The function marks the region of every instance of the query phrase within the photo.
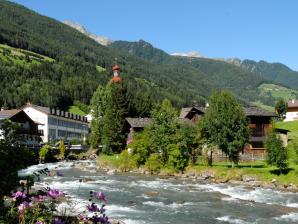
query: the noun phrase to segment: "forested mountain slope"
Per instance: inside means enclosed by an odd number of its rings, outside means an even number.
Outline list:
[[[213,89],[228,89],[234,92],[236,96],[246,102],[260,101],[266,104],[273,104],[274,101],[270,94],[260,94],[258,86],[263,83],[272,82],[254,72],[248,71],[229,63],[202,58],[191,58],[171,56],[164,52],[143,41],[135,42],[116,41],[108,47],[103,46],[76,30],[58,21],[39,14],[20,5],[4,0],[0,0],[0,43],[19,49],[23,49],[52,59],[50,60],[41,60],[37,63],[32,63],[35,59],[30,57],[30,53],[22,56],[0,50],[0,87],[2,91],[0,98],[0,106],[14,107],[19,106],[28,101],[46,106],[69,106],[76,100],[88,104],[93,93],[99,84],[105,85],[112,75],[111,70],[113,64],[117,62],[121,68],[121,75],[135,84],[140,92],[151,92],[157,102],[167,97],[178,107],[189,105],[195,102],[202,104],[207,100]]]

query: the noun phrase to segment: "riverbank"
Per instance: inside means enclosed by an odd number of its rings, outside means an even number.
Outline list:
[[[164,178],[171,177],[182,179],[191,179],[200,181],[204,181],[208,183],[228,183],[232,185],[241,185],[253,188],[257,187],[275,189],[283,191],[298,192],[298,181],[297,177],[298,173],[298,167],[295,165],[290,166],[287,172],[279,174],[277,170],[272,167],[267,166],[264,161],[260,161],[252,163],[239,163],[238,167],[231,168],[229,163],[215,163],[212,167],[201,165],[188,166],[182,174],[166,168],[161,169],[159,172],[150,172],[143,166],[138,168],[129,166],[129,164],[121,165],[119,163],[117,155],[110,156],[102,155],[97,158],[97,167],[102,170],[103,170],[109,174],[128,172],[138,174],[148,175],[152,174],[160,176]]]

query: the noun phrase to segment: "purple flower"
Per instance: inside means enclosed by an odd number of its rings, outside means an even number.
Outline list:
[[[52,223],[55,224],[64,224],[64,223],[61,219],[57,218],[55,218]]]
[[[46,196],[38,195],[39,196],[34,196],[29,199],[33,202],[43,202],[45,200]]]
[[[63,192],[57,189],[50,189],[48,192],[48,196],[52,197],[54,199],[61,197],[64,195]]]
[[[100,216],[95,215],[95,217],[94,215],[91,219],[90,217],[90,221],[92,221],[94,223],[109,224],[110,224],[108,217],[104,215],[102,217]]]
[[[97,199],[106,203],[107,201],[107,199],[104,193],[102,192],[95,192],[94,195],[96,199],[97,197]]]
[[[57,176],[63,177],[65,175],[60,171],[58,171],[56,172]]]
[[[22,199],[26,198],[26,194],[20,191],[15,192],[12,196],[13,198],[13,201],[16,201],[18,199]]]
[[[44,224],[44,222],[40,221],[38,221],[34,224]]]
[[[99,210],[98,206],[94,203],[93,203],[89,205],[87,205],[87,208],[90,213],[91,212],[98,212]]]
[[[19,213],[23,213],[25,210],[29,205],[27,202],[25,202],[21,203],[18,207],[18,209]]]

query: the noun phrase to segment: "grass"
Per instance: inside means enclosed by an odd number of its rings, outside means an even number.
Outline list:
[[[107,71],[106,70],[106,69],[98,65],[96,65],[96,69],[99,73]]]
[[[263,84],[258,87],[261,91],[261,92],[268,93],[273,97],[276,99],[279,98],[281,98],[285,100],[288,100],[296,97],[296,95],[298,92],[297,90],[292,89],[278,85],[272,84]]]
[[[45,61],[53,61],[55,60],[51,58],[34,52],[21,49],[12,47],[9,46],[4,44],[0,44],[0,52],[2,57],[8,57],[12,60],[18,63],[20,62],[18,61],[25,61],[24,58],[26,55],[32,60],[30,61],[34,63],[39,62],[40,64],[40,60]],[[6,53],[8,54],[4,56],[4,51],[8,52]]]
[[[254,105],[268,111],[273,112],[275,111],[274,107],[266,105],[259,101],[256,101],[252,103],[254,104]]]
[[[72,105],[74,106],[70,106],[68,109],[68,112],[79,115],[84,116],[87,114],[81,110],[79,109],[81,108],[77,108],[79,107]]]
[[[290,160],[289,161],[289,169],[284,173],[280,174],[278,170],[274,167],[267,165],[265,161],[245,162],[240,162],[237,167],[231,169],[231,163],[227,162],[215,162],[212,167],[207,166],[203,164],[190,165],[186,168],[185,173],[195,172],[198,176],[199,175],[206,172],[211,173],[214,175],[216,181],[225,182],[231,180],[242,180],[243,176],[247,176],[252,177],[259,181],[271,183],[274,178],[278,184],[283,185],[294,184],[298,186],[298,173],[297,156],[295,152],[290,148],[289,153]],[[102,154],[98,157],[97,162],[98,166],[113,169],[118,169],[124,164],[121,164],[122,161],[119,155],[106,155]],[[175,174],[175,170],[164,167],[160,171],[160,175],[171,175]]]
[[[275,167],[268,166],[264,161],[260,161],[252,163],[240,163],[238,167],[232,168],[231,169],[230,164],[224,163],[215,163],[212,167],[208,167],[204,165],[197,165],[186,168],[189,172],[191,170],[197,173],[207,172],[209,173],[213,173],[216,180],[222,181],[224,182],[230,180],[242,180],[242,177],[246,175],[254,178],[259,181],[270,182],[274,179],[280,184],[284,185],[293,184],[298,185],[298,177],[297,179],[298,171],[298,165],[294,164],[291,164],[286,172],[281,174],[279,172]]]
[[[276,122],[275,125],[276,128],[287,130],[289,131],[288,136],[288,138],[292,140],[297,139],[298,139],[298,121],[292,121],[284,122],[280,121],[282,122]]]

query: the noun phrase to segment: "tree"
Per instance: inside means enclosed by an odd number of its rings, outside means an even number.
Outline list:
[[[244,145],[248,140],[249,136],[249,132],[248,123],[242,107],[231,93],[226,91],[220,92],[214,92],[210,99],[210,107],[207,109],[201,125],[201,132],[202,136],[206,139],[209,144],[213,144],[219,147],[229,158],[232,163],[232,168],[236,164],[238,164],[239,157],[239,153],[242,149]]]
[[[123,82],[117,83],[111,83],[107,85],[104,96],[103,101],[103,111],[104,111],[102,119],[102,142],[107,152],[119,152],[125,148],[126,138],[124,127],[125,121],[127,114],[128,102],[126,98],[126,88]]]
[[[0,141],[0,177],[1,175],[0,182],[0,210],[4,194],[7,194],[16,186],[18,178],[17,173],[18,170],[26,167],[27,166],[36,162],[35,157],[33,152],[21,146],[20,144],[23,140],[21,136],[18,133],[19,126],[9,120],[5,120],[0,124],[1,132],[2,130]]]
[[[125,146],[126,139],[124,127],[125,122],[125,118],[128,114],[128,104],[126,84],[123,81],[115,83],[113,82],[108,83],[103,89],[100,85],[94,94],[91,102],[92,106],[91,107],[93,118],[94,118],[91,124],[91,143],[94,148],[98,147],[100,144],[103,145],[103,151],[106,153],[116,152],[120,152]]]
[[[275,105],[275,109],[277,113],[281,120],[282,119],[283,119],[287,111],[287,104],[284,100],[280,98],[281,99],[278,99]]]
[[[94,148],[98,148],[101,143],[102,127],[102,119],[104,110],[103,103],[104,93],[104,89],[100,84],[97,89],[94,93],[91,100],[91,110],[92,118],[93,118],[91,122],[91,129],[90,142],[92,147]]]
[[[271,165],[275,165],[278,168],[280,172],[288,168],[288,154],[287,150],[283,145],[283,143],[281,139],[275,132],[270,132],[265,141],[265,146],[267,154],[266,155],[266,160],[267,164]]]
[[[59,148],[61,160],[62,159],[66,158],[65,157],[65,153],[66,151],[64,141],[65,140],[61,139],[59,144]]]
[[[162,104],[157,106],[152,112],[152,115],[153,121],[149,128],[149,129],[151,133],[151,150],[154,152],[159,153],[161,154],[161,158],[164,163],[167,161],[168,157],[168,145],[172,144],[174,139],[174,133],[175,135],[177,128],[178,130],[177,116],[177,112],[173,107],[170,101],[166,99],[162,102]]]

